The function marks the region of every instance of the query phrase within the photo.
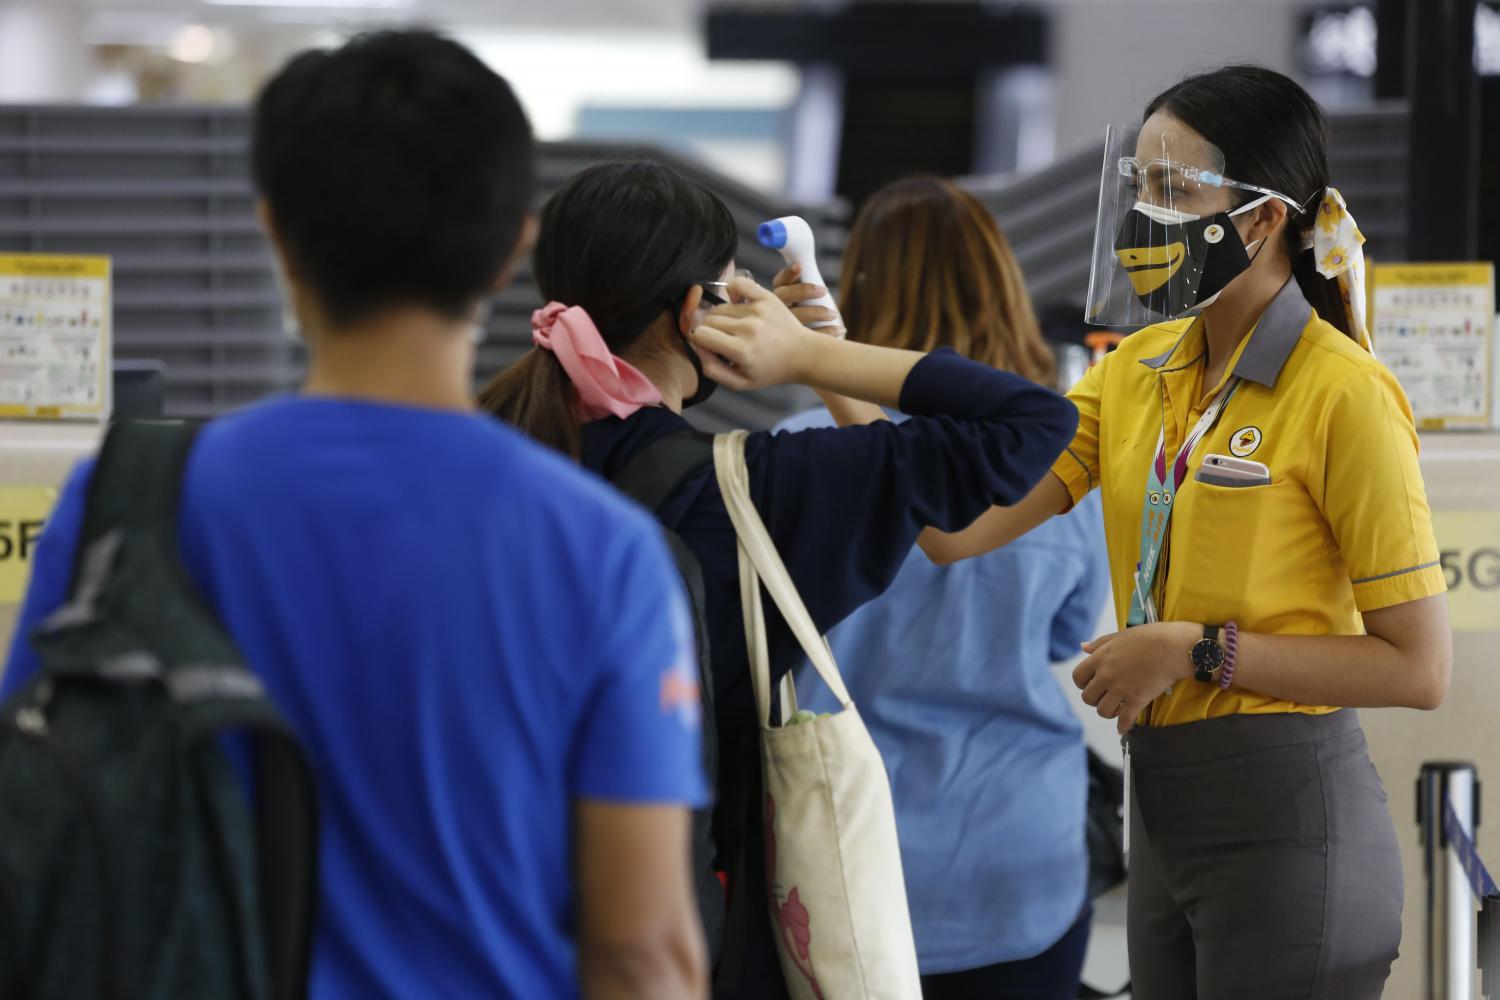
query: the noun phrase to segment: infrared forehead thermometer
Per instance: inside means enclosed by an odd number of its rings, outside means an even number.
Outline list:
[[[788,266],[796,264],[801,266],[799,282],[826,286],[816,262],[814,237],[810,226],[800,216],[787,216],[761,223],[756,234],[762,246],[779,251]],[[818,297],[800,302],[798,306],[820,306],[833,311],[837,319],[814,322],[808,325],[815,328],[832,327],[844,328],[842,318],[831,295],[826,293]]]

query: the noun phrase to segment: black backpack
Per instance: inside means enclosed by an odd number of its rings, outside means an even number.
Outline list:
[[[1124,882],[1127,876],[1124,837],[1125,810],[1123,769],[1110,764],[1090,747],[1087,754],[1088,792],[1086,820],[1086,837],[1089,859],[1088,895],[1090,900],[1096,900]]]
[[[316,805],[310,772],[296,739],[185,574],[177,553],[177,500],[196,428],[179,423],[118,423],[110,430],[91,480],[69,600],[32,635],[42,668],[0,708],[0,995],[10,1000],[137,999],[282,1000],[306,995],[316,882]],[[220,738],[234,731],[248,735],[254,791],[249,795]]]
[[[615,487],[655,514],[685,481],[713,462],[712,436],[682,430],[662,437],[640,451],[610,480]],[[702,735],[705,769],[711,783],[717,778],[718,742],[714,706],[711,658],[705,614],[705,592],[700,563],[675,531],[663,525],[663,532],[691,601],[695,628],[702,709]],[[719,873],[730,870],[716,848],[713,826],[714,810],[713,806],[693,812],[693,859],[695,890],[712,958],[717,961],[724,936],[727,897]]]
[[[1086,823],[1086,836],[1089,858],[1088,898],[1093,902],[1124,882],[1127,876],[1124,837],[1125,810],[1123,769],[1112,765],[1091,748],[1087,750],[1088,792]],[[1103,991],[1085,982],[1080,984],[1079,1000],[1106,1000],[1129,992],[1130,985],[1128,980],[1123,986],[1111,992]]]

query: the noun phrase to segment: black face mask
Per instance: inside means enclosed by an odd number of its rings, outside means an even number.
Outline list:
[[[697,376],[697,389],[691,396],[683,399],[682,404],[683,409],[689,409],[702,404],[712,397],[718,388],[718,384],[706,376],[700,358],[687,337],[678,329],[677,320],[681,302],[664,302],[667,314],[682,344],[688,358]],[[706,300],[713,304],[719,304],[719,299],[706,294]]]
[[[693,367],[698,379],[697,389],[691,397],[685,398],[682,402],[683,409],[687,409],[700,405],[712,397],[719,386],[718,383],[707,377],[704,371],[700,357],[686,336],[678,331],[679,335],[689,360]]]
[[[1136,208],[1128,213],[1115,242],[1116,255],[1141,302],[1151,311],[1166,318],[1177,318],[1216,295],[1250,266],[1251,260],[1228,211],[1213,216],[1182,221],[1165,221]]]

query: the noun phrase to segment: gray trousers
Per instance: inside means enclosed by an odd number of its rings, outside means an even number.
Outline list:
[[[1400,944],[1404,875],[1394,827],[1355,712],[1347,709],[1327,716],[1282,715],[1236,716],[1161,728],[1138,727],[1131,732],[1132,796],[1128,896],[1128,945],[1135,1000],[1377,1000]]]

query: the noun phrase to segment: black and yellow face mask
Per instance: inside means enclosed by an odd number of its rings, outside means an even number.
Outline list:
[[[1233,222],[1233,216],[1256,207],[1258,201],[1234,211],[1202,217],[1139,202],[1126,215],[1115,241],[1115,256],[1144,308],[1161,317],[1176,317],[1206,305],[1252,262]]]

